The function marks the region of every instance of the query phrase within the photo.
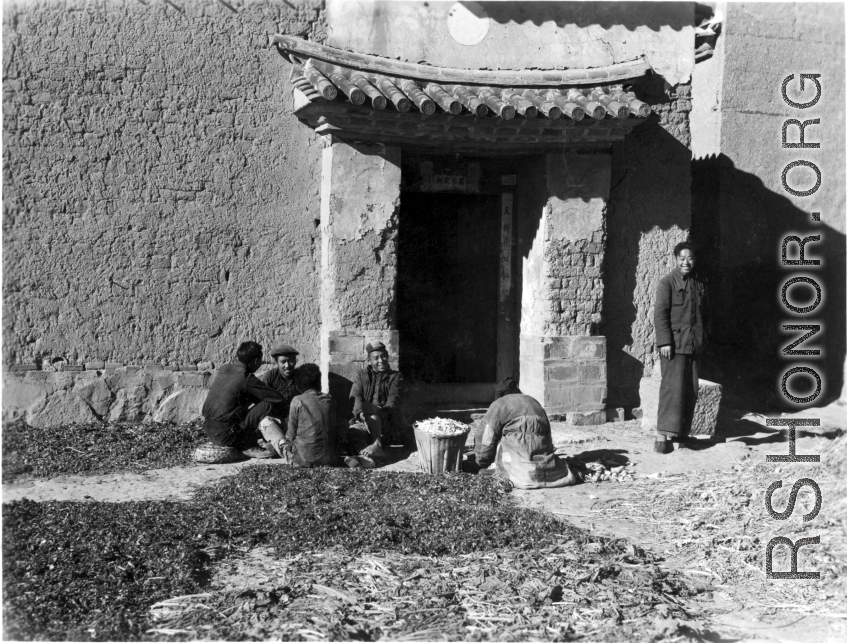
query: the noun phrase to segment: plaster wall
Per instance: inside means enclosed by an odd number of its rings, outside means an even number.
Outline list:
[[[819,403],[838,397],[844,382],[845,334],[845,205],[845,170],[844,5],[826,3],[728,3],[723,36],[725,42],[719,151],[715,157],[697,163],[697,170],[708,177],[697,189],[718,194],[715,212],[702,211],[696,224],[712,253],[711,273],[715,294],[721,303],[715,323],[716,357],[710,379],[727,382],[732,368],[739,371],[734,355],[743,355],[745,379],[750,386],[760,380],[765,394],[761,401],[769,406],[785,404],[777,390],[779,375],[788,365],[780,350],[791,338],[780,331],[783,323],[822,323],[823,332],[808,347],[822,348],[822,357],[792,361],[817,368],[826,384]],[[804,274],[819,280],[825,297],[813,315],[790,314],[780,302],[780,288],[789,277]],[[783,168],[796,159],[814,162],[821,171],[822,185],[813,195],[800,197],[789,194],[782,186]],[[820,243],[806,245],[806,258],[822,258],[821,267],[781,267],[781,241],[787,234],[821,235]],[[783,78],[795,73],[795,82],[789,85],[789,97],[798,102],[812,99],[814,87],[799,94],[799,73],[821,73],[822,95],[815,107],[800,110],[787,105],[780,94]],[[821,144],[819,149],[782,148],[782,125],[788,119],[820,119],[820,124],[806,127],[806,142]],[[788,184],[796,190],[811,189],[816,179],[811,169],[792,169]],[[789,129],[788,142],[798,142],[798,127]],[[820,222],[813,222],[811,212],[820,212]]]
[[[720,153],[720,146],[724,66],[726,38],[719,35],[714,45],[714,52],[712,56],[696,64],[692,76],[692,110],[690,114],[691,126],[691,146],[693,157],[697,159]],[[726,16],[727,2],[714,3],[715,15]]]
[[[644,55],[655,71],[673,85],[688,81],[694,67],[693,46],[693,3],[531,2],[404,2],[327,0],[328,23],[327,44],[343,49],[389,57],[411,62],[471,69],[529,69],[592,68],[635,59]],[[460,32],[458,40],[451,35],[451,30]],[[481,38],[476,44],[461,44]]]
[[[6,2],[3,17],[3,167],[4,363],[29,363],[61,356],[76,364],[92,361],[191,365],[203,361],[227,361],[238,342],[252,338],[265,344],[282,339],[300,348],[302,361],[317,361],[319,348],[319,227],[320,147],[317,136],[290,116],[292,99],[283,59],[267,47],[271,33],[308,33],[314,41],[324,38],[319,1],[264,0],[231,6],[209,0],[154,3],[72,0],[65,2]]]

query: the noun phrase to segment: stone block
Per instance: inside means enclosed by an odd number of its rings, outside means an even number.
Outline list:
[[[201,410],[207,395],[208,391],[200,388],[186,388],[170,394],[158,405],[152,416],[153,421],[160,422],[185,423],[201,418]]]
[[[63,371],[71,373],[80,372],[84,370],[84,366],[82,365],[66,365],[63,367]]]
[[[329,351],[331,355],[339,353],[344,353],[357,356],[360,360],[364,354],[365,339],[363,335],[356,335],[350,336],[344,331],[330,331],[329,336]]]
[[[27,417],[27,423],[36,428],[52,428],[67,424],[85,423],[94,421],[98,419],[92,410],[84,400],[70,391],[62,390],[54,393],[49,399],[43,409]]]
[[[546,359],[570,359],[573,355],[573,342],[574,338],[569,336],[549,338],[543,345],[544,353],[543,357]]]
[[[212,362],[199,362],[197,365],[197,369],[201,371],[212,371],[214,366]]]
[[[176,380],[177,385],[181,387],[194,387],[201,388],[208,387],[208,383],[211,378],[210,374],[206,372],[191,371],[185,372],[181,371],[177,377]]]
[[[329,358],[329,364],[347,364],[355,362],[364,364],[364,352],[358,352],[356,353],[330,353]]]
[[[86,403],[98,418],[107,416],[113,399],[113,395],[103,379],[95,376],[90,378],[80,378],[76,380],[72,392]]]
[[[607,409],[607,420],[611,422],[612,421],[625,421],[625,408],[618,408],[611,408]]]
[[[31,371],[37,370],[37,366],[34,364],[15,364],[11,365],[9,370],[12,372],[16,372]]]
[[[581,366],[577,364],[566,362],[555,362],[545,364],[544,370],[545,382],[558,382],[571,381],[575,382],[580,378]]]
[[[722,393],[722,385],[707,380],[699,379],[698,396],[693,415],[690,435],[706,435],[710,436],[715,435],[719,409]]]
[[[13,421],[37,413],[47,403],[48,393],[46,386],[36,383],[28,382],[9,376],[4,382],[3,389],[3,400],[2,417],[4,421]]]
[[[580,382],[591,383],[599,382],[600,383],[605,384],[606,380],[606,363],[600,361],[592,363],[584,363],[578,365],[578,378]]]
[[[722,386],[716,383],[701,379],[699,382],[697,403],[695,407],[691,430],[691,435],[714,435],[716,429],[718,412],[722,393]],[[647,378],[642,378],[639,391],[641,402],[641,427],[648,430],[655,430],[657,426],[657,416],[661,378],[654,376]],[[658,374],[658,368],[654,371]]]
[[[197,365],[180,365],[179,368],[180,372],[185,371],[197,371],[198,369]]]
[[[642,428],[652,431],[656,429],[658,404],[661,381],[660,377],[641,378],[639,387],[640,405],[642,412],[641,424]],[[654,369],[657,374],[659,369]]]
[[[85,363],[85,370],[92,371],[101,370],[105,368],[105,362],[99,361],[93,361]]]
[[[594,358],[598,359],[605,358],[606,353],[605,348],[606,341],[605,337],[575,336],[573,339],[573,358],[589,359]]]
[[[568,412],[566,415],[566,422],[579,426],[601,425],[607,422],[606,411],[604,410],[596,410],[598,411],[580,412]]]

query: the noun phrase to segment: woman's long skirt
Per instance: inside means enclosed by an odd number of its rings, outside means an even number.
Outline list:
[[[689,434],[690,430],[699,387],[697,360],[696,355],[676,353],[671,359],[661,358],[661,383],[658,408],[657,431],[662,434],[675,437]]]

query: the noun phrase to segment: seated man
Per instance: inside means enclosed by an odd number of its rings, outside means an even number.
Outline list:
[[[300,394],[293,398],[290,405],[284,457],[289,464],[306,468],[318,466],[333,466],[339,464],[338,447],[338,428],[336,424],[336,404],[330,395],[321,392],[321,371],[316,364],[304,364],[294,371],[293,377]]]
[[[374,461],[383,458],[382,448],[397,439],[409,441],[403,433],[402,420],[399,407],[403,381],[402,375],[398,372],[390,369],[387,349],[380,341],[366,346],[369,365],[354,376],[350,397],[354,400],[353,419],[348,433],[347,444],[352,456],[363,456],[359,458],[346,459],[347,466],[374,466]]]
[[[477,464],[481,467],[488,467],[496,458],[496,468],[499,473],[510,480],[517,488],[529,489],[567,486],[577,483],[577,477],[570,471],[566,461],[555,454],[548,417],[539,403],[532,397],[522,394],[514,381],[508,378],[498,385],[496,392],[497,399],[489,408],[482,421],[481,434],[476,435],[475,450]]]
[[[274,406],[283,402],[283,395],[260,381],[254,374],[262,364],[263,352],[260,344],[250,341],[241,344],[236,353],[237,361],[220,367],[212,383],[202,409],[205,431],[210,440],[216,445],[236,448],[251,457],[262,458],[273,457],[274,451],[260,447],[258,441],[261,436],[273,446],[285,437],[280,428],[267,418]]]
[[[298,351],[287,345],[281,344],[274,347],[271,352],[271,356],[275,361],[275,367],[262,374],[259,379],[272,388],[278,391],[284,398],[283,402],[275,405],[270,415],[282,422],[282,427],[286,424],[292,399],[298,394],[293,378],[293,374],[297,360]]]

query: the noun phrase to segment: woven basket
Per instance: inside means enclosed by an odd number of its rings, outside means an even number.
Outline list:
[[[438,473],[452,471],[459,471],[462,460],[462,451],[468,436],[468,431],[453,436],[436,436],[420,430],[415,425],[414,430],[421,470],[426,473]]]
[[[194,460],[199,463],[218,464],[227,463],[243,459],[243,454],[238,450],[232,447],[224,447],[216,445],[210,442],[208,442],[196,448],[194,455]]]

